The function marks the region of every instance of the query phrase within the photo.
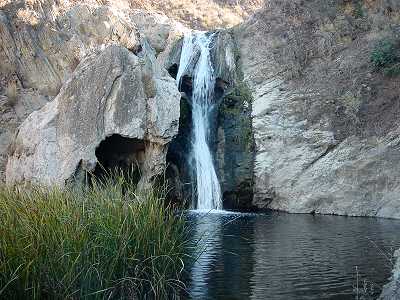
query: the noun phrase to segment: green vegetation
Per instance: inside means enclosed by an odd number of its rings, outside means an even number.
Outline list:
[[[379,42],[378,42],[371,54],[371,61],[377,70],[382,70],[385,75],[390,76],[395,76],[400,75],[400,41],[396,40],[389,39],[385,39]]]
[[[236,101],[243,103],[247,102],[248,103],[252,103],[252,96],[250,91],[247,85],[243,82],[238,82],[235,87],[235,88],[227,97],[234,99]]]
[[[174,299],[184,287],[181,279],[185,259],[189,258],[190,246],[189,232],[183,217],[164,205],[163,192],[141,191],[135,189],[131,181],[120,174],[108,179],[94,181],[90,187],[70,188],[65,189],[32,187],[24,189],[13,189],[6,187],[0,187],[0,298],[5,299]]]
[[[362,8],[362,3],[363,2],[359,1],[355,3],[354,13],[354,17],[357,18],[362,18],[364,17],[363,6]]]
[[[251,111],[252,100],[253,100],[250,90],[244,82],[238,82],[235,86],[231,92],[226,95],[220,109],[220,114],[225,118],[229,118],[236,121],[237,125],[237,135],[235,139],[237,143],[243,143],[247,147],[247,151],[252,151],[253,137],[251,119],[249,116],[249,111]]]
[[[400,75],[400,63],[397,63],[397,64],[390,66],[384,69],[384,74],[387,76],[391,77],[395,77]]]

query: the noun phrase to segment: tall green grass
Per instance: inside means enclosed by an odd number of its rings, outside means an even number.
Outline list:
[[[184,218],[165,206],[163,195],[153,190],[137,192],[133,184],[121,176],[115,176],[104,181],[94,180],[90,187],[70,188],[54,188],[48,189],[36,187],[25,189],[13,189],[0,186],[0,298],[11,299],[165,299],[177,298],[184,285],[181,280],[185,260],[189,254],[191,242]]]

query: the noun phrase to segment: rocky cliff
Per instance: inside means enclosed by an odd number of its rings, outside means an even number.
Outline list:
[[[400,218],[400,180],[398,175],[400,152],[399,122],[400,66],[399,2],[394,1],[267,1],[265,9],[254,15],[249,21],[233,30],[238,45],[244,81],[250,88],[253,100],[252,107],[252,123],[256,146],[254,168],[255,181],[253,202],[255,206],[300,213],[316,213]]]
[[[218,105],[213,117],[213,148],[226,208],[268,208],[297,213],[315,213],[400,218],[400,53],[400,2],[393,0],[308,0],[270,0],[247,21],[231,29],[218,31],[212,54],[216,68]],[[174,196],[184,199],[189,169],[186,156],[190,147],[190,108],[186,97],[180,94],[172,77],[179,61],[182,34],[188,30],[174,18],[196,28],[207,29],[237,24],[258,7],[262,1],[201,1],[11,0],[0,0],[0,182],[6,180],[11,184],[28,182],[63,185],[71,181],[83,181],[84,170],[97,174],[102,172],[102,168],[137,166],[143,182],[162,173],[168,162],[167,174],[181,190]],[[391,282],[384,289],[381,299],[395,299],[399,289],[399,262],[396,263]],[[142,10],[136,8],[159,10],[171,17]]]
[[[326,1],[277,0],[265,2],[265,7],[241,25],[218,33],[213,51],[220,105],[215,113],[213,149],[227,207],[250,207],[269,208],[299,213],[319,213],[400,218],[400,182],[397,172],[399,168],[400,58],[399,4],[395,1]],[[82,134],[87,130],[97,132],[90,137],[90,162],[94,161],[95,150],[105,138],[115,134],[141,141],[140,152],[147,145],[165,145],[157,150],[160,155],[155,161],[165,159],[166,146],[177,132],[179,107],[176,90],[162,66],[167,67],[172,76],[179,62],[180,38],[187,28],[163,15],[132,9],[143,4],[160,10],[168,2],[102,1],[3,1],[0,14],[1,103],[0,124],[0,178],[3,179],[8,150],[12,156],[9,164],[12,181],[20,181],[34,176],[23,174],[19,168],[35,162],[39,147],[44,128],[62,132],[74,129],[65,121],[52,123],[42,127],[43,112],[34,113],[21,128],[18,136],[28,140],[31,127],[41,134],[30,136],[37,141],[28,145],[20,139],[9,148],[17,128],[28,115],[50,101],[56,101],[43,109],[60,121],[69,108],[85,116],[95,109],[106,111],[98,116],[104,124],[93,128],[77,125]],[[129,108],[141,114],[136,119],[143,133],[125,134],[126,126],[133,129],[134,124],[119,126],[108,132],[107,122],[114,122],[107,109],[116,105],[113,88],[105,83],[121,79],[127,86],[116,89],[121,96],[127,91],[141,91],[133,97],[137,106]],[[181,98],[180,134],[172,145],[168,161],[178,165],[184,158],[190,143],[187,136],[190,131],[190,111],[186,99]],[[83,60],[91,59],[89,65],[97,65],[97,59],[106,57],[110,46],[117,46],[120,61],[108,60],[102,61],[118,74],[118,79],[111,73],[101,78],[90,75],[101,71],[91,70]],[[91,95],[99,95],[96,86],[102,86],[111,93],[110,98],[99,96],[93,105]],[[134,86],[129,86],[123,76],[143,78]],[[87,91],[73,87],[76,80],[85,82]],[[75,167],[87,158],[86,154],[70,162]],[[15,163],[22,154],[30,157],[30,162]],[[175,103],[173,112],[157,99],[165,98],[168,105]],[[77,140],[72,139],[68,146],[76,150]],[[188,166],[184,165],[178,172],[187,172]],[[65,136],[57,136],[53,137],[59,143]],[[166,133],[148,134],[153,130]],[[145,66],[158,65],[157,70]],[[90,78],[100,80],[97,85]],[[127,98],[122,103],[129,106]]]
[[[83,172],[95,172],[98,162],[103,167],[128,167],[133,164],[140,168],[142,180],[147,182],[151,177],[162,173],[165,166],[166,146],[177,133],[178,127],[180,95],[174,81],[165,70],[147,65],[146,59],[134,55],[121,46],[109,46],[103,51],[93,54],[81,62],[70,78],[62,87],[57,97],[40,110],[33,113],[23,122],[10,152],[6,173],[7,183],[12,184],[29,182],[49,185],[53,184],[62,185],[71,180],[82,180],[81,176]],[[108,141],[112,150],[106,155],[102,154],[100,146]],[[124,157],[122,150],[123,146],[131,149]]]
[[[63,184],[82,169],[93,171],[99,158],[96,151],[101,142],[114,135],[135,140],[139,143],[129,145],[140,158],[135,157],[139,164],[144,166],[143,175],[150,177],[162,172],[168,143],[177,134],[180,95],[174,81],[162,67],[163,54],[186,29],[180,24],[158,14],[135,10],[126,11],[115,5],[101,5],[96,1],[85,1],[81,3],[74,1],[2,1],[0,15],[0,57],[1,61],[0,80],[0,98],[1,104],[0,125],[0,181],[5,179],[4,172],[8,154],[7,182],[11,183],[24,182],[54,183]],[[18,127],[30,113],[41,108],[27,119],[19,129],[16,141],[12,143]],[[112,162],[101,162],[115,165],[117,158]]]

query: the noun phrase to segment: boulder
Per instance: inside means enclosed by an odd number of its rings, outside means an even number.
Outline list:
[[[21,125],[11,151],[6,170],[6,180],[8,184],[32,183],[48,185],[55,184],[61,186],[74,179],[81,170],[93,172],[98,162],[95,151],[106,138],[116,135],[134,141],[143,146],[140,150],[142,159],[141,164],[142,181],[160,174],[164,168],[167,145],[177,133],[178,127],[180,94],[174,81],[165,70],[152,63],[148,53],[143,53],[138,57],[125,48],[113,45],[96,54],[91,55],[81,62],[70,78],[63,86],[57,97],[40,110],[32,113]],[[116,152],[119,145],[115,145]],[[136,151],[132,145],[132,152]]]
[[[138,10],[132,10],[129,15],[131,19],[136,25],[142,35],[146,37],[149,41],[150,45],[154,48],[157,53],[160,53],[166,50],[169,45],[173,45],[177,38],[181,37],[183,33],[189,31],[189,30],[179,23],[170,19],[164,15],[158,14],[153,12]]]
[[[127,1],[113,1],[101,6],[98,1],[93,0],[83,1],[71,1],[67,0],[59,1],[29,1],[20,0],[0,2],[0,57],[1,63],[0,70],[0,183],[4,180],[5,167],[9,148],[17,128],[31,112],[39,109],[57,96],[61,88],[71,75],[82,60],[87,56],[102,50],[109,45],[119,45],[134,53],[139,53],[147,39],[151,46],[157,49],[158,60],[162,61],[166,49],[172,47],[184,28],[177,22],[168,19],[158,14],[139,10],[131,10]],[[8,90],[14,91],[10,97]]]

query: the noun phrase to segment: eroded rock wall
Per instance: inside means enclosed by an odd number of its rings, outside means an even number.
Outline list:
[[[5,169],[9,147],[18,127],[30,113],[41,108],[59,94],[64,84],[69,81],[73,73],[82,60],[88,56],[103,50],[109,45],[119,45],[134,54],[140,53],[145,43],[154,48],[157,61],[162,61],[164,51],[173,45],[175,40],[186,30],[182,25],[159,14],[128,9],[123,1],[103,5],[98,1],[71,1],[67,0],[57,1],[5,1],[0,1],[0,72],[0,181],[5,180]],[[148,90],[152,90],[151,79],[144,80]],[[156,110],[154,103],[150,100],[148,104]]]
[[[216,148],[215,148],[217,168],[224,200],[224,207],[230,209],[248,209],[253,208],[252,200],[253,198],[254,139],[251,120],[252,104],[252,97],[246,84],[243,80],[243,75],[241,71],[241,61],[238,49],[232,31],[229,30],[219,33],[214,49],[214,62],[217,78],[217,88],[216,92],[220,91],[222,96],[219,101],[216,116]]]
[[[252,121],[256,147],[254,169],[255,181],[253,202],[255,206],[301,213],[318,213],[391,217],[400,218],[400,179],[398,175],[400,152],[399,124],[398,117],[400,113],[400,76],[389,76],[374,67],[371,61],[371,54],[379,42],[398,39],[400,33],[398,25],[399,5],[391,1],[268,1],[265,8],[244,24],[235,29],[235,37],[239,49],[244,80],[252,93]]]
[[[130,7],[142,8],[154,11],[158,11],[162,12],[168,16],[181,22],[191,28],[199,30],[211,30],[217,28],[226,28],[231,27],[240,23],[260,7],[264,1],[262,0],[198,0],[194,1],[190,0],[124,0],[132,6]],[[113,1],[122,1],[120,0],[110,0]]]
[[[65,185],[81,169],[92,173],[97,165],[96,149],[105,138],[116,134],[123,137],[143,141],[145,145],[144,156],[143,180],[148,180],[153,176],[161,174],[165,166],[165,159],[168,142],[177,134],[178,127],[180,95],[174,81],[164,69],[155,67],[147,66],[149,62],[147,56],[139,57],[120,46],[109,46],[104,50],[90,56],[81,62],[70,78],[63,86],[58,96],[39,111],[34,112],[21,124],[7,164],[6,176],[8,184],[31,183]]]

